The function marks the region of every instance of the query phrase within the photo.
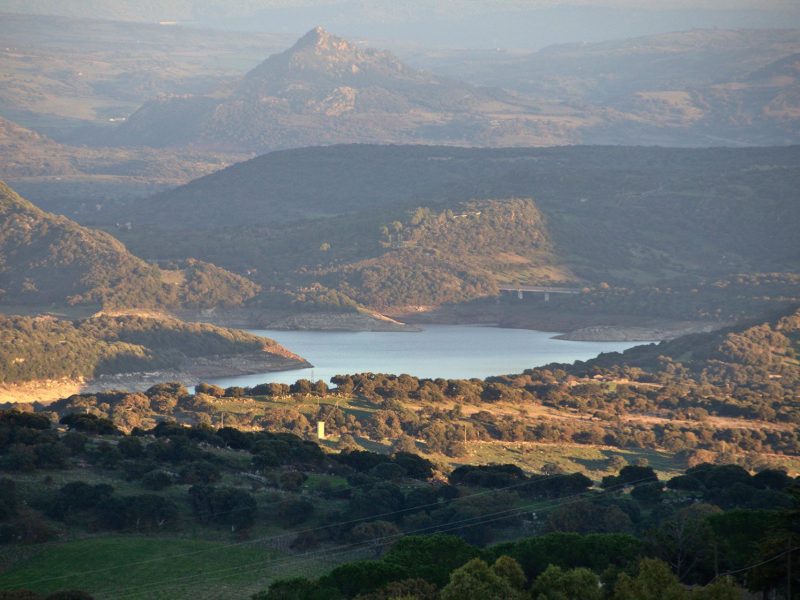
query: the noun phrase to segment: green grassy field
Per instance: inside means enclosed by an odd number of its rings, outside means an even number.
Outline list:
[[[29,589],[43,593],[64,589],[84,589],[99,599],[126,598],[137,599],[214,598],[243,597],[267,586],[270,579],[285,569],[290,570],[301,562],[294,558],[287,564],[278,552],[257,543],[212,542],[167,538],[125,536],[94,538],[42,545],[37,553],[20,560],[14,560],[0,576],[0,589]],[[235,586],[235,596],[230,593]]]

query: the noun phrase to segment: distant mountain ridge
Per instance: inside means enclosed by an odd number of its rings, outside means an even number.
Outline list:
[[[791,67],[791,55],[800,51],[800,38],[794,32],[722,31],[687,32],[581,46],[572,44],[548,48],[529,56],[486,58],[483,64],[448,65],[451,73],[477,83],[471,84],[410,67],[389,52],[363,48],[316,27],[287,50],[266,59],[236,83],[205,96],[165,97],[148,102],[111,133],[104,143],[127,145],[174,146],[257,152],[285,148],[338,143],[414,143],[483,146],[542,146],[587,143],[614,144],[650,144],[680,146],[789,144],[800,142],[798,82],[792,77],[757,78],[759,71]]]
[[[213,95],[160,98],[145,104],[114,131],[106,142],[114,144],[164,146],[189,145],[204,148],[263,151],[269,149],[349,142],[413,143],[426,142],[501,144],[515,144],[522,140],[532,145],[558,140],[534,116],[536,106],[503,91],[477,87],[451,80],[409,67],[389,52],[361,48],[318,27],[309,32],[285,52],[271,56],[244,76],[237,85]]]
[[[675,146],[766,145],[797,143],[800,139],[797,116],[800,105],[800,85],[795,76],[781,77],[770,76],[781,69],[790,69],[800,48],[800,30],[794,29],[693,30],[583,44],[564,44],[548,47],[532,54],[484,55],[472,60],[422,59],[427,67],[474,84],[501,87],[535,99],[577,107],[599,118],[599,123],[579,130],[581,143],[600,144],[651,144]]]

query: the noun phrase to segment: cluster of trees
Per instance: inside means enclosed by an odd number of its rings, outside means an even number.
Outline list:
[[[646,599],[653,576],[674,591],[674,598],[737,599],[732,584],[709,584],[718,573],[737,572],[785,550],[787,541],[796,538],[798,480],[777,469],[753,474],[737,466],[702,464],[664,482],[650,467],[627,465],[597,485],[580,473],[527,474],[512,465],[461,466],[447,474],[447,483],[436,477],[434,465],[414,453],[398,451],[388,456],[360,450],[327,455],[318,445],[290,434],[161,423],[149,430],[135,429],[129,436],[119,432],[109,420],[86,413],[71,413],[60,421],[67,431],[55,429],[47,414],[4,411],[0,413],[0,461],[8,475],[0,480],[0,538],[5,543],[41,541],[66,528],[124,533],[212,528],[246,537],[261,522],[289,530],[303,526],[287,547],[298,552],[334,547],[371,548],[380,560],[344,565],[318,580],[280,581],[258,598],[393,598],[398,593],[445,599],[463,597],[467,589],[489,590],[483,598],[506,597],[593,599],[576,590],[599,589],[598,600]],[[781,563],[771,562],[738,580],[754,590],[778,590],[787,577]],[[44,481],[42,489],[19,488],[14,473],[33,470],[78,474],[59,486]],[[498,536],[521,536],[535,536],[480,550]],[[76,467],[95,474],[85,482]],[[126,492],[119,492],[116,481],[125,482]],[[689,591],[684,584],[706,586]]]
[[[407,597],[422,600],[490,600],[495,598],[549,600],[738,600],[745,598],[745,589],[778,595],[773,597],[790,599],[787,586],[796,584],[796,574],[786,579],[792,566],[784,560],[774,561],[774,555],[767,559],[770,568],[754,563],[740,571],[738,579],[725,574],[732,571],[720,570],[699,583],[690,577],[681,577],[667,561],[657,557],[649,545],[632,535],[612,534],[546,534],[480,550],[457,537],[445,535],[409,536],[398,541],[380,560],[344,564],[317,580],[298,578],[275,581],[267,590],[253,596],[254,600],[312,600],[317,598],[375,600]],[[796,522],[797,517],[781,512],[782,517]]]
[[[296,312],[324,312],[347,313],[357,312],[362,308],[358,303],[341,291],[325,287],[316,283],[296,290],[288,290],[263,292],[258,299],[258,305],[274,309],[281,309]]]
[[[54,496],[48,507],[40,503],[37,508],[44,509],[48,516],[64,522],[71,521],[82,523],[90,530],[134,531],[139,532],[169,530],[175,527],[178,516],[178,508],[174,502],[160,495],[154,494],[143,494],[120,496],[116,495],[112,486],[107,484],[92,485],[81,481],[75,481],[62,486]]]
[[[409,212],[405,221],[396,221],[380,227],[380,243],[385,250],[378,259],[361,266],[343,270],[343,279],[336,285],[365,304],[379,308],[416,304],[433,305],[462,301],[498,293],[497,275],[502,272],[504,277],[513,277],[517,271],[524,277],[537,277],[537,267],[549,267],[555,260],[543,217],[532,199],[511,199],[503,201],[468,202],[440,211],[423,206]],[[539,276],[547,280],[546,268]],[[514,260],[504,258],[507,252]],[[493,253],[487,254],[486,248],[491,248]]]
[[[132,316],[98,316],[79,321],[70,321],[44,317],[0,317],[0,383],[15,383],[39,379],[49,379],[179,368],[186,357],[215,356],[228,356],[262,351],[289,354],[275,342],[237,330],[227,329],[206,324],[186,323],[175,319]]]
[[[555,510],[548,521],[547,533],[479,550],[461,539],[443,535],[402,538],[378,561],[344,564],[318,580],[295,579],[276,582],[266,591],[256,596],[259,600],[333,598],[385,599],[405,596],[446,600],[460,598],[535,598],[539,600],[661,600],[665,598],[735,600],[745,597],[743,587],[789,599],[787,585],[797,586],[799,558],[786,550],[798,541],[798,484],[776,470],[752,475],[736,467],[703,465],[667,482],[667,490],[693,490],[679,502],[653,496],[653,490],[663,485],[651,470],[625,467],[615,479],[604,482],[606,489],[623,481],[625,489],[632,489],[629,500],[620,494],[612,500],[596,498],[597,507],[615,507],[620,514],[637,514],[641,524],[632,529],[621,526],[619,521],[607,530],[562,529],[556,526],[586,511],[578,504]],[[725,493],[740,484],[774,493],[773,501],[760,508],[746,508],[735,502],[726,510],[708,502],[716,493]],[[597,511],[583,517],[586,526],[596,523],[601,514]],[[495,468],[496,473],[511,474],[509,468]],[[735,579],[724,576],[735,572]]]

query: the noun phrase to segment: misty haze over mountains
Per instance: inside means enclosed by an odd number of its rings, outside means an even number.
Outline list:
[[[317,26],[284,53],[273,55],[239,80],[209,95],[168,97],[148,102],[108,135],[92,140],[102,145],[173,147],[181,146],[259,152],[281,148],[345,142],[434,143],[486,146],[539,146],[583,143],[652,144],[681,146],[789,144],[798,142],[797,118],[800,113],[800,35],[796,30],[696,32],[642,38],[628,42],[556,47],[526,57],[469,63],[450,69],[494,87],[477,87],[410,68],[391,53],[361,48]]]
[[[381,44],[414,44],[433,48],[514,49],[535,50],[552,44],[591,42],[693,29],[775,28],[800,26],[800,7],[788,0],[722,2],[715,0],[701,2],[620,0],[584,0],[572,3],[549,0],[462,0],[443,2],[432,0],[330,0],[323,2],[276,0],[168,0],[152,3],[129,0],[53,1],[45,0],[6,0],[1,8],[5,11],[156,23],[168,20],[199,27],[219,29],[275,32],[297,36],[317,22],[342,35],[359,40],[365,38]]]
[[[533,53],[434,49],[424,44],[400,45],[390,54],[378,43],[340,37],[319,26],[294,43],[285,35],[228,34],[181,27],[10,15],[0,26],[14,43],[30,37],[36,49],[15,48],[1,57],[7,73],[0,99],[0,116],[71,145],[172,148],[234,155],[307,145],[354,142],[452,144],[486,146],[537,146],[571,144],[633,144],[683,146],[789,144],[797,142],[797,116],[800,112],[797,58],[800,54],[800,35],[797,29],[696,30],[609,41],[610,32],[597,25],[605,42],[560,44]],[[213,163],[221,158],[195,155],[183,170],[193,174],[208,168],[190,163]],[[0,176],[16,177],[20,171],[39,172],[23,158]],[[33,148],[30,135],[16,143],[11,135],[8,143]],[[414,13],[399,10],[385,19],[403,19]],[[176,181],[178,169],[173,169],[161,181]],[[106,8],[123,4],[98,3]]]

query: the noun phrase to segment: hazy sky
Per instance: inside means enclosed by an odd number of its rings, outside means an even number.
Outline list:
[[[390,12],[399,11],[405,13],[419,9],[427,11],[432,9],[442,13],[497,11],[536,9],[570,6],[601,7],[658,10],[717,10],[721,11],[742,10],[755,11],[800,10],[799,0],[0,0],[0,11],[109,16],[116,15],[130,17],[139,12],[144,19],[161,10],[166,13],[188,14],[192,11],[226,7],[232,14],[236,14],[272,8],[288,9],[294,8],[358,6],[360,10]]]
[[[435,0],[434,4],[462,8],[469,5],[495,9],[506,9],[511,8],[522,9],[527,8],[532,9],[559,6],[584,6],[662,10],[667,9],[706,9],[729,10],[739,9],[762,10],[780,10],[797,8],[798,0]]]
[[[572,5],[619,7],[657,9],[690,9],[697,8],[726,10],[731,9],[749,9],[760,10],[789,9],[796,8],[797,0],[572,0],[568,1],[560,0],[528,0],[530,1],[510,2],[520,6],[539,6]],[[508,4],[499,0],[487,0],[486,4]]]
[[[712,28],[800,28],[800,0],[0,0],[0,11],[153,22],[172,19],[188,25],[222,29],[259,31],[299,35],[316,25],[322,25],[341,35],[391,44],[407,43],[431,47],[537,49],[551,44],[601,41],[691,29]]]

